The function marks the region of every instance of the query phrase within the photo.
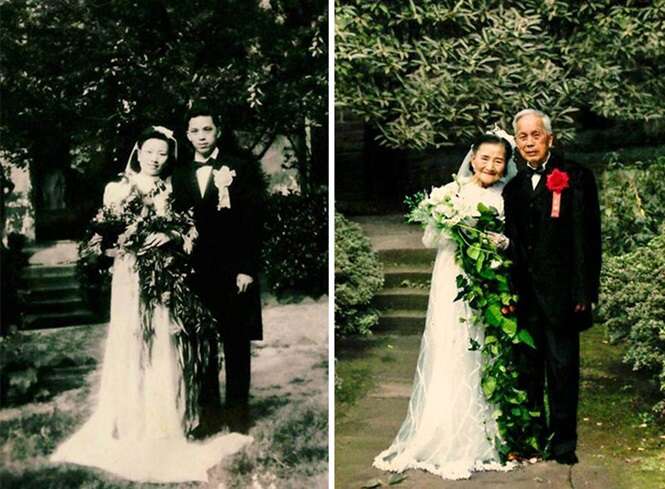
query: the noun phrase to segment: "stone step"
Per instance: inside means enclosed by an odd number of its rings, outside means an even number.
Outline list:
[[[66,264],[50,265],[32,265],[25,268],[21,275],[24,280],[54,278],[59,278],[76,277],[76,265],[71,263]]]
[[[59,312],[39,314],[27,314],[24,318],[24,324],[23,329],[28,330],[54,328],[68,326],[98,323],[98,318],[89,310],[81,308],[76,310],[65,312]]]
[[[378,293],[374,299],[374,303],[377,308],[381,310],[411,310],[420,312],[427,309],[429,294],[429,288],[415,288],[397,287],[395,288],[385,288]]]
[[[424,248],[405,248],[401,249],[384,249],[378,250],[378,256],[384,266],[389,267],[417,265],[425,265],[431,267],[436,255],[437,250]]]
[[[52,299],[62,299],[66,300],[81,296],[81,292],[77,281],[73,279],[64,282],[53,280],[54,283],[47,283],[40,286],[30,286],[24,293],[24,297],[27,302],[35,302]]]
[[[426,311],[402,310],[388,310],[381,312],[379,322],[375,330],[378,333],[394,333],[402,335],[417,334],[422,334],[425,327]]]
[[[28,300],[25,308],[27,313],[36,314],[65,313],[85,309],[86,305],[81,297],[78,295],[70,298],[46,298],[38,300]]]
[[[427,284],[427,289],[431,281],[432,267],[427,265],[413,265],[411,266],[388,266],[384,267],[384,274],[385,278],[384,285],[385,288],[393,288],[398,287],[411,286],[414,284]]]

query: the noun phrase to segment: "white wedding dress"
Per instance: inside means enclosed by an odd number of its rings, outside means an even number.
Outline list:
[[[140,323],[139,303],[140,299],[139,278],[133,267],[135,259],[134,255],[120,255],[115,258],[112,272],[111,311],[101,375],[101,381],[94,413],[76,433],[57,448],[49,460],[55,462],[66,462],[99,468],[129,480],[145,482],[170,482],[207,481],[207,471],[226,457],[238,451],[252,441],[251,437],[236,433],[221,434],[204,442],[193,442],[186,438],[184,422],[185,407],[183,374],[178,361],[178,352],[171,332],[174,327],[169,311],[163,306],[156,306],[153,317],[154,335],[151,353],[149,357],[143,345]],[[138,174],[130,178],[143,193],[148,193],[156,183],[153,178]],[[107,188],[104,200],[105,205],[116,203]],[[168,183],[164,192],[172,191]]]
[[[482,362],[481,352],[468,350],[472,339],[482,344],[484,340],[483,327],[471,324],[472,310],[462,301],[455,301],[458,291],[455,278],[462,272],[455,260],[455,242],[428,227],[423,238],[424,246],[438,249],[433,270],[427,316],[407,416],[391,446],[376,457],[373,465],[382,470],[400,472],[409,469],[422,469],[447,479],[467,479],[473,472],[491,470],[509,471],[513,465],[501,465],[494,443],[497,427],[492,415],[493,409],[486,401],[480,385]],[[465,205],[476,207],[479,202],[496,208],[503,215],[502,184],[497,184],[486,189],[467,179],[458,192]],[[452,182],[443,189],[455,192],[458,183]]]

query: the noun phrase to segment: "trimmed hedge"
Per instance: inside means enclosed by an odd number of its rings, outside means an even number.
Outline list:
[[[382,266],[376,254],[371,248],[369,240],[363,233],[359,225],[352,223],[340,214],[335,214],[335,333],[341,336],[370,334],[372,329],[378,322],[378,314],[371,306],[371,302],[376,294],[383,286],[384,278]]]

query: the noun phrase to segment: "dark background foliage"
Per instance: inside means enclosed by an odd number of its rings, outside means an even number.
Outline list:
[[[327,188],[303,194],[290,193],[286,195],[276,194],[269,197],[267,207],[264,245],[262,254],[266,279],[270,289],[281,298],[289,293],[307,293],[317,296],[327,293],[328,287],[328,195]]]
[[[166,2],[162,0],[63,0],[55,2],[20,0],[0,4],[0,61],[3,70],[0,79],[0,145],[4,160],[15,166],[29,165],[36,187],[47,168],[61,167],[69,182],[66,200],[73,203],[69,210],[87,219],[100,199],[104,183],[123,169],[137,133],[149,124],[161,124],[177,130],[181,149],[190,148],[183,136],[183,112],[191,98],[207,97],[223,117],[223,146],[238,145],[260,157],[277,134],[287,137],[293,148],[293,165],[298,168],[302,188],[327,183],[327,1],[306,2],[297,0],[239,1],[194,0],[186,2]],[[40,206],[38,193],[35,205]]]

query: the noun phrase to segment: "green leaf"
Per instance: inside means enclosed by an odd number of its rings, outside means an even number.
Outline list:
[[[466,252],[467,256],[473,260],[476,260],[481,253],[480,247],[476,244],[475,244],[471,246],[466,250]]]
[[[511,319],[503,318],[501,325],[502,330],[510,337],[512,338],[516,333],[517,329],[517,324],[515,320]]]
[[[496,304],[491,304],[487,309],[485,313],[485,318],[488,324],[494,326],[498,326],[502,325],[503,315],[502,315],[500,306]]]
[[[523,329],[522,329],[518,331],[517,337],[520,342],[525,344],[535,349],[535,344],[533,339],[529,332]]]
[[[479,274],[483,268],[483,267],[485,260],[485,253],[481,252],[476,260],[476,270]]]
[[[375,479],[371,479],[364,483],[361,487],[363,489],[372,489],[383,486],[383,482],[379,479],[373,478]]]
[[[391,485],[395,485],[400,483],[407,479],[406,475],[402,473],[397,473],[391,475],[388,480],[388,484]]]
[[[494,392],[496,388],[496,381],[493,377],[489,377],[491,378],[484,379],[482,383],[483,392],[484,392],[486,398],[490,398]]]

